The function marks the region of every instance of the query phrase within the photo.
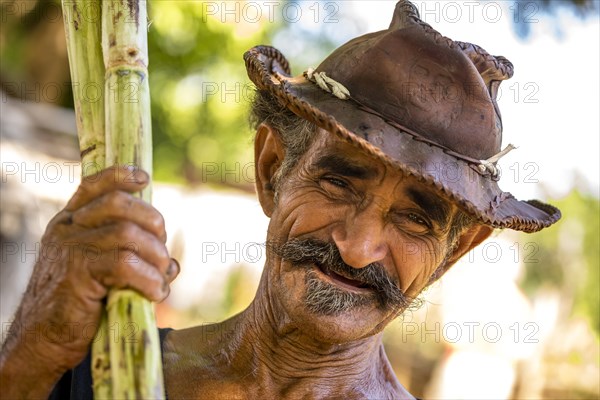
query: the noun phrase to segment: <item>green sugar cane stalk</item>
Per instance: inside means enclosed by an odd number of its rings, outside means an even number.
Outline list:
[[[102,45],[105,70],[106,161],[108,165],[132,165],[152,174],[152,149],[150,99],[148,76],[147,15],[146,0],[102,0]],[[109,327],[115,327],[116,340],[110,340],[110,372],[113,398],[164,399],[161,353],[153,305],[133,290],[111,290],[108,296],[107,306]],[[140,195],[146,201],[151,202],[151,189],[149,185]],[[125,244],[130,251],[125,256],[130,258],[137,244]]]
[[[87,104],[81,95],[75,101],[83,164],[92,162],[96,169],[83,168],[83,174],[95,172],[106,165],[133,165],[151,173],[152,159],[150,105],[147,64],[146,2],[137,0],[108,1],[96,0],[63,0],[63,8],[73,82],[80,87],[88,87],[91,83],[103,89],[103,100],[92,105]],[[163,399],[164,395],[160,346],[152,304],[132,290],[113,290],[109,294],[105,313],[92,349],[92,374],[94,382],[94,395],[95,399],[130,398],[145,398]],[[144,200],[151,201],[151,190],[149,186],[141,195]],[[135,250],[135,243],[127,244],[129,250]]]
[[[82,176],[90,175],[103,169],[105,165],[105,142],[104,129],[105,119],[103,93],[105,70],[102,57],[101,40],[101,26],[99,17],[100,5],[100,0],[63,0],[62,4],[66,39],[70,68],[79,143],[82,161]]]
[[[62,0],[62,6],[73,93],[81,160],[82,176],[87,176],[102,170],[105,166],[105,130],[104,85],[105,70],[102,56],[101,39],[101,22],[100,18],[101,6],[100,0]],[[109,376],[106,372],[110,368],[108,327],[106,311],[102,316],[100,327],[94,342],[94,359],[92,365],[92,373],[96,398],[113,398]]]

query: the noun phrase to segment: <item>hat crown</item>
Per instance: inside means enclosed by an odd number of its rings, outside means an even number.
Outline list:
[[[560,219],[562,213],[555,207],[536,200],[520,201],[499,188],[494,163],[512,147],[500,151],[502,127],[496,97],[500,81],[512,77],[513,67],[505,58],[492,56],[476,45],[454,41],[441,35],[419,19],[417,10],[410,2],[403,0],[397,4],[390,28],[356,38],[333,52],[316,70],[308,70],[302,76],[292,77],[287,60],[277,49],[269,46],[255,46],[244,55],[249,76],[261,92],[274,98],[279,104],[323,129],[378,159],[411,175],[434,188],[480,222],[489,226],[532,232],[548,227]]]
[[[420,19],[416,7],[408,1],[400,1],[396,6],[390,27],[386,30],[361,36],[340,47],[321,63],[316,71],[323,72],[346,87],[354,100],[378,113],[388,120],[407,127],[427,139],[458,153],[477,159],[487,159],[500,151],[502,136],[501,116],[495,100],[500,81],[510,78],[513,72],[512,64],[503,57],[494,57],[478,46],[469,43],[457,42],[443,36]]]

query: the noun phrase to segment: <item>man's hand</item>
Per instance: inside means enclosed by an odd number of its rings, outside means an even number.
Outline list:
[[[148,184],[149,178],[145,171],[114,167],[85,178],[65,208],[51,220],[42,239],[40,253],[27,289],[0,355],[0,376],[2,380],[2,394],[12,393],[19,397],[47,396],[54,383],[65,371],[77,365],[86,355],[98,328],[104,300],[110,288],[133,288],[151,301],[160,301],[168,295],[170,282],[180,273],[178,263],[170,258],[165,245],[166,237],[163,216],[150,205],[133,195]]]

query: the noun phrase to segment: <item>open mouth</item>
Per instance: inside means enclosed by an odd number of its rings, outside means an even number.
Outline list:
[[[355,290],[357,289],[361,291],[371,289],[370,285],[363,282],[351,279],[343,276],[333,271],[325,265],[320,264],[316,264],[319,271],[329,278],[328,280],[340,286]]]

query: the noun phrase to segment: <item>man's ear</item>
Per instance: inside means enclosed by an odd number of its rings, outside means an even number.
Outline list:
[[[275,206],[275,194],[272,182],[276,172],[280,167],[285,155],[285,151],[278,132],[269,125],[265,123],[261,123],[258,127],[255,139],[255,146],[254,150],[255,162],[255,183],[259,201],[265,214],[270,218],[272,214]]]
[[[436,271],[431,282],[432,283],[438,279],[454,265],[460,258],[483,242],[483,241],[489,237],[494,230],[492,227],[485,225],[475,224],[463,232],[459,237],[457,247],[448,258],[445,264],[439,267]]]

